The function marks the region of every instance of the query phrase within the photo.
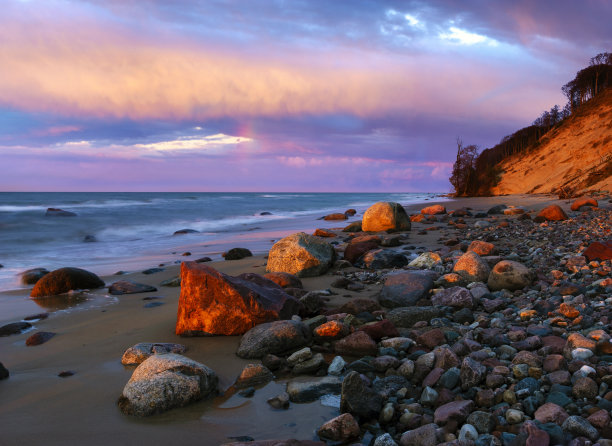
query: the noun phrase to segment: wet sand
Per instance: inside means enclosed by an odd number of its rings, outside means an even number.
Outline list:
[[[281,438],[316,439],[316,429],[324,422],[337,415],[339,410],[318,403],[292,404],[287,411],[271,409],[265,401],[284,390],[284,381],[277,381],[257,390],[252,398],[221,396],[162,414],[142,419],[126,416],[119,411],[116,401],[134,368],[124,366],[119,362],[125,349],[139,342],[171,342],[184,344],[187,348],[186,356],[209,366],[218,373],[221,391],[229,387],[246,364],[257,361],[243,360],[234,355],[241,337],[180,338],[174,334],[179,288],[160,287],[159,282],[177,275],[179,266],[171,265],[161,272],[150,275],[140,273],[102,277],[108,285],[117,280],[128,279],[157,286],[157,292],[107,297],[105,288],[92,292],[86,301],[70,309],[55,311],[57,307],[46,308],[43,300],[37,304],[26,298],[29,289],[0,293],[0,325],[43,311],[53,311],[48,318],[34,323],[34,329],[29,332],[0,338],[0,360],[11,374],[9,379],[0,381],[0,445],[54,444],[173,444],[177,443],[213,445],[229,441],[229,437],[248,436],[256,439]],[[466,206],[485,211],[493,205],[502,203],[537,210],[551,203],[566,204],[551,196],[512,196],[461,199],[443,203],[450,210]],[[208,264],[231,276],[246,272],[265,273],[265,257],[260,255],[236,261],[221,261]],[[414,222],[409,239],[418,248],[437,249],[440,235],[451,236],[454,228],[438,223],[440,228],[418,236],[418,231],[432,226]],[[330,306],[340,305],[355,296],[372,297],[378,292],[378,285],[370,285],[360,292],[337,290],[339,294],[333,297]],[[302,279],[306,290],[327,289],[336,276],[329,273],[321,277]],[[58,334],[43,345],[26,348],[25,339],[35,331],[50,331]],[[406,207],[409,215],[434,202]],[[59,378],[57,373],[68,370],[75,371],[74,376]],[[164,303],[158,307],[144,308],[150,302]],[[160,299],[142,300],[156,295]],[[313,231],[317,226],[318,221],[313,221]]]

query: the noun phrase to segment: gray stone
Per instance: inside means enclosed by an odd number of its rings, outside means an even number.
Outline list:
[[[456,308],[472,308],[474,305],[474,300],[472,295],[468,289],[461,287],[451,287],[438,292],[432,296],[431,302],[435,306],[448,306]]]
[[[329,366],[327,371],[329,375],[333,375],[337,376],[341,375],[343,370],[346,365],[346,361],[340,356],[336,356],[332,361]]]
[[[591,425],[587,420],[579,416],[569,416],[563,423],[561,427],[564,431],[569,433],[576,437],[580,436],[584,436],[592,441],[596,441],[599,437],[599,434],[596,428]]]
[[[274,244],[270,251],[266,268],[267,272],[286,272],[301,277],[307,277],[318,276],[325,273],[332,265],[336,257],[335,251],[333,246],[317,237],[302,232],[291,235],[280,240]]]
[[[496,416],[489,412],[479,411],[473,411],[468,417],[466,421],[470,424],[473,425],[480,434],[486,434],[491,433],[494,429],[497,423]]]
[[[325,359],[321,353],[316,353],[313,357],[307,360],[295,364],[293,368],[292,373],[296,375],[303,374],[307,374],[314,373],[326,365]]]
[[[404,266],[408,263],[408,259],[402,254],[392,250],[379,249],[366,252],[360,259],[356,265],[370,269],[400,268]]]
[[[358,373],[352,370],[345,378],[342,384],[341,400],[340,411],[343,413],[348,412],[366,418],[377,418],[382,408],[383,399],[381,395],[368,386]]]
[[[260,358],[269,353],[272,354],[282,353],[288,350],[299,348],[309,343],[311,339],[311,333],[307,326],[298,321],[290,320],[282,320],[261,324],[256,326],[245,333],[241,340],[236,354],[242,358]]]
[[[150,292],[154,292],[158,290],[155,287],[145,284],[125,280],[123,281],[118,281],[112,284],[109,288],[109,293],[113,295],[120,295],[141,293]]]
[[[293,380],[287,383],[287,387],[286,390],[292,402],[301,403],[311,402],[316,400],[322,396],[328,394],[338,394],[341,392],[342,380],[337,377],[328,376],[315,380]]]
[[[518,262],[507,260],[503,260],[495,265],[490,274],[488,280],[488,288],[493,291],[505,289],[511,290],[519,290],[531,284],[533,276],[532,272],[524,265]]]
[[[407,307],[415,305],[417,301],[427,296],[433,285],[436,274],[431,271],[401,271],[388,274],[385,276],[379,299],[380,304],[388,308]]]
[[[155,354],[175,353],[180,354],[184,353],[186,349],[184,345],[172,343],[139,343],[125,350],[121,362],[124,365],[136,365],[141,363],[149,357]]]
[[[486,373],[486,367],[480,363],[474,360],[469,357],[465,357],[462,363],[460,375],[462,387],[463,390],[467,390],[471,388],[476,386],[485,379]]]
[[[458,439],[460,441],[475,441],[478,437],[479,436],[478,432],[475,427],[470,424],[465,423],[461,428],[459,432]]]
[[[389,433],[385,433],[385,434],[378,436],[375,440],[373,446],[398,446],[397,444]]]
[[[401,307],[395,308],[387,313],[387,319],[397,327],[411,328],[416,323],[420,321],[426,321],[428,322],[432,319],[442,316],[444,314],[441,308],[429,306],[425,306],[421,307]]]

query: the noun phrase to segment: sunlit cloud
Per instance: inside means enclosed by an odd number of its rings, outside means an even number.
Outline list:
[[[222,134],[222,133],[203,137],[182,137],[177,139],[145,144],[135,144],[133,147],[150,151],[165,152],[190,151],[222,151],[224,147],[231,146],[238,144],[252,142],[252,138],[239,137]]]
[[[453,26],[448,29],[448,31],[439,33],[439,37],[442,39],[458,45],[467,45],[469,46],[479,44],[485,44],[491,46],[497,46],[499,42],[486,36],[470,32]]]

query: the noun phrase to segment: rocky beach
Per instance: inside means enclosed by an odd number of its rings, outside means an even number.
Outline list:
[[[33,288],[3,292],[0,298],[15,301],[0,319],[0,444],[153,444],[182,443],[249,445],[365,444],[370,445],[612,445],[612,356],[611,197],[603,194],[562,201],[551,195],[515,195],[412,204],[374,203],[362,214],[343,208],[327,215],[323,225],[313,217],[311,230],[271,241],[268,255],[253,255],[246,249],[227,250],[225,259],[211,262],[193,255],[180,265],[170,263],[120,275],[101,275],[75,268],[62,268],[32,279]]]

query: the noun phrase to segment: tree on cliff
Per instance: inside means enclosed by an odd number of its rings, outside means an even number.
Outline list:
[[[455,190],[456,195],[465,195],[472,189],[475,178],[475,165],[478,154],[478,147],[475,145],[469,145],[465,146],[460,138],[457,138],[457,155],[456,160],[453,166],[452,174],[449,179]]]

